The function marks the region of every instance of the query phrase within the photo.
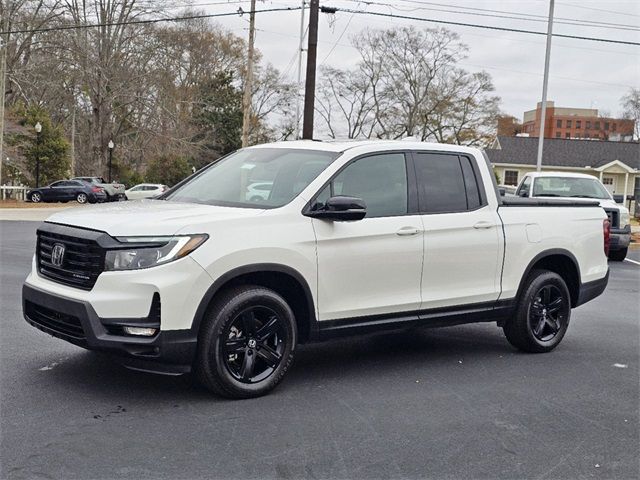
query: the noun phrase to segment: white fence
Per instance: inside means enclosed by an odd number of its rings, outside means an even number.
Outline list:
[[[29,187],[21,186],[9,186],[5,185],[0,187],[0,192],[1,192],[0,196],[2,200],[13,199],[25,201],[26,199],[26,193]]]

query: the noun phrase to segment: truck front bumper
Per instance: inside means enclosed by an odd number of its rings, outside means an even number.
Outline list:
[[[625,228],[617,228],[611,229],[610,238],[610,250],[618,250],[626,248],[629,246],[631,238],[631,228],[628,224]]]
[[[190,372],[196,350],[197,332],[190,330],[177,330],[161,331],[159,315],[160,300],[158,296],[157,307],[152,307],[147,317],[119,319],[115,318],[100,318],[89,302],[68,298],[24,284],[22,295],[24,317],[29,324],[49,334],[86,349],[102,351],[116,356],[124,366],[133,369],[165,374],[176,375]],[[150,337],[125,335],[122,328],[126,326],[157,328],[156,334]]]

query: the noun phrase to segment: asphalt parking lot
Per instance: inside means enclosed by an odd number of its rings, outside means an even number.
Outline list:
[[[484,324],[368,336],[302,347],[287,379],[269,397],[240,401],[221,400],[192,385],[190,377],[163,377],[129,371],[98,354],[82,350],[28,326],[21,316],[20,289],[30,267],[38,222],[1,221],[0,226],[0,337],[1,479],[53,478],[57,479],[336,478],[604,478],[628,479],[640,477],[639,401],[640,265],[629,262],[612,263],[609,287],[600,298],[573,311],[570,328],[562,344],[551,354],[529,355],[513,351],[496,325]],[[639,249],[629,256],[640,263]]]

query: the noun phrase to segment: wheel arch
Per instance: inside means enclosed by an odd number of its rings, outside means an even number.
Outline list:
[[[527,284],[527,280],[533,270],[539,269],[543,269],[551,271],[561,276],[567,285],[570,293],[571,301],[571,307],[575,308],[578,303],[581,286],[581,275],[578,261],[570,251],[563,249],[550,249],[539,253],[528,264],[521,278],[516,297],[519,299]]]
[[[259,263],[238,267],[227,272],[214,281],[205,294],[199,304],[195,314],[192,326],[192,331],[197,334],[204,316],[218,293],[230,287],[241,285],[257,285],[272,289],[283,297],[293,310],[298,328],[298,336],[300,343],[315,339],[318,331],[313,296],[310,288],[303,275],[293,268],[286,265],[271,263]]]

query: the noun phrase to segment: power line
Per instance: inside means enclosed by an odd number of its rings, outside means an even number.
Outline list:
[[[574,8],[578,8],[595,11],[604,12],[608,13],[613,14],[628,16],[640,17],[640,15],[627,12],[611,11],[613,10],[590,7],[586,7],[581,5],[569,3],[559,2],[560,4]]]
[[[511,15],[516,15],[519,17],[504,17],[507,18],[513,18],[530,21],[536,19],[535,21],[547,22],[548,18],[542,15],[501,10],[489,9],[474,7],[468,7],[417,0],[398,0],[407,3],[422,5],[431,5],[452,8],[460,10],[467,10],[481,12],[488,12],[493,14],[497,13]],[[554,23],[566,23],[561,20],[578,23],[567,23],[577,25],[611,27],[615,28],[620,27],[628,27],[631,29],[638,29],[639,27],[635,25],[595,21],[585,19],[564,17],[554,17]],[[468,12],[454,12],[448,11],[449,13],[472,14]],[[368,3],[374,4],[372,0]],[[531,17],[529,18],[519,18],[521,17]]]
[[[418,7],[406,9],[401,8],[394,4],[360,0],[368,5],[383,6],[403,12],[413,12],[421,10],[425,10],[462,15],[468,15],[524,21],[537,22],[546,24],[549,21],[544,17],[538,18],[538,15],[526,14],[522,14],[515,12],[464,7],[459,7],[451,5],[428,2],[422,2],[415,0],[400,0],[413,4],[422,5]],[[618,30],[640,32],[640,28],[632,25],[607,23],[605,22],[594,22],[586,20],[564,18],[565,21],[554,19],[554,23],[595,28],[604,28]],[[453,8],[461,9],[478,10],[491,13],[478,13],[474,11],[457,11],[439,8],[421,6],[424,5],[440,5]],[[346,0],[348,1],[361,3],[357,0]],[[510,15],[502,15],[499,13],[506,13]]]
[[[537,31],[477,24],[431,19],[420,17],[370,11],[365,11],[341,8],[335,8],[335,10],[347,13],[351,13],[376,16],[390,18],[394,18],[441,24],[461,26],[485,29],[537,35],[546,35],[546,33]],[[629,45],[640,46],[640,42],[635,42],[620,40],[591,37],[553,33],[554,37],[575,39],[582,40]]]
[[[131,25],[152,24],[167,22],[176,22],[197,19],[226,17],[254,13],[264,13],[288,11],[296,11],[301,9],[301,7],[280,7],[278,8],[265,9],[253,11],[229,12],[213,14],[206,14],[192,15],[177,17],[173,17],[154,19],[138,20],[82,25],[72,25],[22,30],[17,30],[2,32],[2,34],[10,35],[28,33],[32,33],[56,31],[71,30],[94,28]]]

